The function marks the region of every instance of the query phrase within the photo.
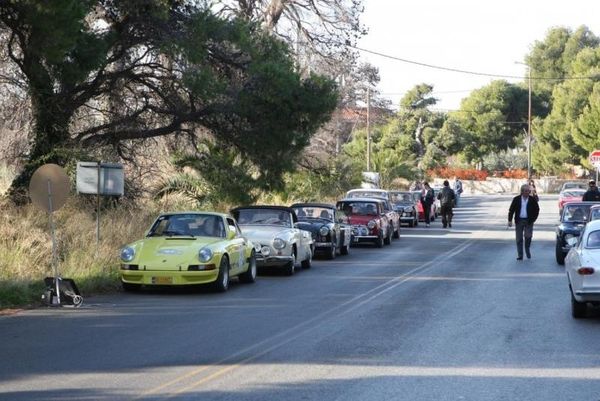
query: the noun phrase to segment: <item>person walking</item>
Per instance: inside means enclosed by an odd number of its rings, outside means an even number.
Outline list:
[[[537,202],[539,202],[539,197],[537,193],[537,191],[534,180],[532,178],[529,182],[530,190],[530,196],[534,197]]]
[[[600,201],[600,191],[599,191],[597,186],[596,185],[596,181],[592,180],[590,180],[588,184],[589,188],[588,189],[584,194],[582,198],[582,201],[593,201],[597,202]]]
[[[458,207],[459,203],[460,197],[463,191],[463,188],[461,180],[459,178],[455,177],[454,188],[455,197],[454,206]]]
[[[428,228],[430,224],[430,214],[432,205],[435,199],[433,189],[429,186],[428,182],[423,182],[423,189],[421,198],[421,202],[423,207],[426,225]]]
[[[444,180],[442,189],[438,195],[438,199],[440,200],[441,212],[443,228],[452,227],[453,208],[455,200],[455,193],[449,186],[448,180]]]
[[[525,253],[528,259],[531,258],[530,248],[533,234],[533,226],[539,215],[539,205],[535,198],[530,195],[530,186],[524,183],[520,188],[521,194],[513,198],[508,213],[508,227],[512,227],[514,215],[517,252],[517,260],[523,260],[523,244],[525,249]]]

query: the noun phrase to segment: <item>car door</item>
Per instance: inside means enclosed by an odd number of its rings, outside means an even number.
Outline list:
[[[247,241],[242,235],[239,228],[233,219],[228,217],[226,220],[227,224],[227,231],[229,240],[226,247],[230,262],[230,275],[236,275],[246,271],[246,265],[247,265],[245,253]]]

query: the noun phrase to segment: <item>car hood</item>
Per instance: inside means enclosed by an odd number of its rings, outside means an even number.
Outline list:
[[[571,234],[575,234],[579,235],[585,225],[584,223],[576,223],[564,222],[559,225],[559,231],[561,231],[566,234],[566,233]]]
[[[331,223],[325,220],[315,219],[317,220],[307,221],[301,221],[296,224],[297,228],[308,231],[312,233],[315,233],[319,231],[321,227],[325,226],[329,226]]]
[[[277,237],[284,239],[290,235],[290,228],[283,227],[279,226],[263,225],[241,225],[240,228],[243,234],[249,239],[254,242],[262,242],[271,241]]]
[[[198,262],[197,256],[200,249],[224,240],[220,238],[204,237],[152,237],[139,241],[136,245],[136,251],[138,264],[153,266],[159,265],[163,269],[178,269],[180,265],[187,268],[187,264],[194,262]]]

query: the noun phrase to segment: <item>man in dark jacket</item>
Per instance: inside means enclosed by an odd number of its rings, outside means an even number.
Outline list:
[[[530,248],[533,232],[533,223],[537,220],[539,213],[539,206],[534,197],[530,196],[530,188],[528,184],[521,185],[521,194],[513,198],[509,209],[508,218],[508,226],[511,227],[514,215],[517,251],[517,260],[523,260],[523,242],[525,246],[525,252],[528,259],[531,258]]]
[[[452,211],[455,201],[456,197],[454,191],[449,187],[449,183],[446,179],[443,183],[443,187],[438,196],[439,201],[440,199],[441,212],[443,228],[452,227],[452,221],[453,211]]]
[[[594,202],[600,201],[600,191],[599,191],[595,181],[594,180],[590,180],[588,184],[589,185],[589,189],[584,193],[582,200],[585,201],[596,201]]]
[[[431,218],[430,214],[433,203],[435,199],[434,192],[428,183],[429,182],[423,182],[423,188],[421,198],[421,202],[423,207],[425,220],[426,224],[426,227],[429,227]]]

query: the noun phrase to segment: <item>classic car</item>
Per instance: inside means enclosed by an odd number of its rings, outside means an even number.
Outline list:
[[[574,188],[572,189],[568,189],[561,191],[558,198],[558,202],[559,214],[562,214],[562,212],[564,205],[569,202],[575,202],[582,201],[583,194],[587,191],[579,188]]]
[[[436,218],[440,216],[441,210],[441,201],[442,200],[438,199],[438,196],[441,191],[443,187],[441,186],[433,186],[432,188],[434,192],[434,197],[435,209],[434,213]]]
[[[595,220],[588,223],[583,230],[579,239],[572,238],[569,241],[572,247],[566,258],[565,265],[565,270],[567,275],[571,298],[571,310],[573,318],[580,318],[585,317],[588,303],[600,305],[600,220]]]
[[[418,225],[418,220],[417,205],[412,193],[409,191],[390,191],[390,195],[392,200],[392,204],[395,211],[399,214],[401,223],[406,223],[410,227],[414,227]]]
[[[143,286],[186,285],[211,283],[217,291],[224,291],[228,289],[230,277],[237,276],[241,282],[251,283],[255,281],[256,275],[255,245],[243,236],[234,219],[229,215],[210,212],[180,212],[161,214],[154,222],[144,238],[122,247],[120,254],[121,261],[120,274],[123,288],[128,291],[138,290]]]
[[[568,242],[569,239],[578,237],[586,223],[591,206],[599,203],[595,202],[572,202],[564,205],[559,224],[556,228],[556,235],[555,256],[558,264],[563,265],[565,260],[565,258],[571,247]]]
[[[570,181],[562,184],[561,188],[559,192],[562,192],[569,189],[583,189],[584,191],[588,189],[588,183],[579,181]]]
[[[281,206],[247,206],[233,209],[231,213],[236,219],[243,234],[255,244],[257,267],[274,267],[281,268],[288,275],[294,275],[297,263],[300,262],[303,269],[311,268],[313,252],[313,240],[310,232],[296,227],[298,220],[293,208]]]
[[[328,259],[334,259],[338,252],[342,255],[347,255],[351,244],[352,226],[348,224],[346,216],[337,211],[335,205],[320,203],[296,203],[291,206],[298,218],[298,222],[296,226],[301,229],[311,232],[315,251],[319,251],[324,253]]]
[[[347,219],[352,226],[352,243],[371,242],[380,248],[385,244],[391,244],[391,232],[388,219],[384,209],[384,200],[375,198],[346,198],[337,202],[336,207]]]
[[[587,218],[587,222],[589,222],[595,220],[599,220],[600,218],[600,204],[598,205],[594,205],[590,207],[589,213]]]
[[[391,224],[390,224],[389,228],[392,232],[391,238],[400,238],[400,215],[395,210],[392,205],[390,192],[386,190],[375,188],[362,188],[360,189],[355,189],[347,191],[345,198],[376,198],[385,200],[384,210]],[[386,233],[385,237],[386,239],[390,233]]]
[[[420,191],[411,191],[415,200],[419,200],[416,203],[418,218],[419,221],[421,221],[425,222],[425,216],[422,201],[421,203],[422,192]],[[431,206],[430,215],[430,222],[436,221],[435,220],[435,218],[437,214],[437,207],[435,202],[433,202]]]

